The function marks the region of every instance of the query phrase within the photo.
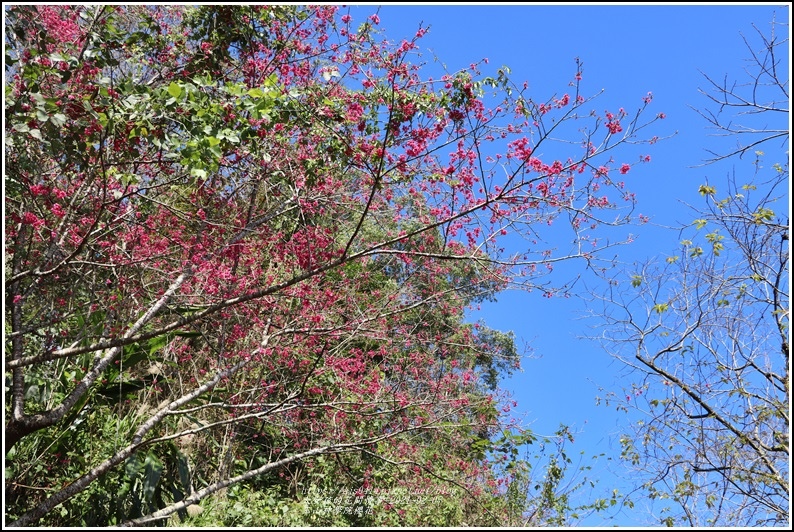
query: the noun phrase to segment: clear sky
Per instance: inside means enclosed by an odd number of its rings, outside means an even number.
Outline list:
[[[697,90],[708,86],[701,71],[716,79],[740,77],[748,55],[741,35],[758,44],[753,24],[767,36],[774,13],[778,21],[789,22],[790,12],[783,4],[755,4],[661,5],[608,5],[604,4],[558,5],[515,4],[497,5],[369,5],[352,9],[353,19],[363,22],[366,15],[378,10],[381,28],[390,39],[411,38],[422,21],[431,30],[419,43],[428,64],[425,75],[438,77],[441,71],[433,62],[434,53],[453,72],[483,58],[490,59],[482,74],[493,74],[500,65],[510,66],[514,82],[528,81],[531,95],[540,100],[565,92],[575,70],[574,57],[584,61],[583,92],[590,95],[605,90],[596,103],[597,109],[638,108],[644,95],[653,91],[653,113],[664,112],[667,117],[652,133],[663,136],[678,132],[675,136],[644,150],[652,156],[651,164],[634,166],[626,185],[637,194],[639,212],[651,217],[652,223],[630,229],[638,238],[632,246],[618,251],[625,262],[670,254],[679,241],[678,232],[662,228],[692,221],[693,215],[681,202],[701,206],[698,188],[708,175],[710,182],[722,181],[737,162],[697,167],[707,156],[706,148],[724,146],[725,139],[714,138],[705,121],[689,107],[703,108],[709,102]],[[576,338],[593,333],[579,317],[585,309],[581,299],[545,299],[538,293],[501,293],[497,303],[484,305],[476,316],[495,329],[515,331],[519,341],[531,346],[536,358],[523,361],[524,371],[505,383],[518,401],[529,427],[538,434],[550,434],[562,423],[572,425],[579,434],[570,454],[606,454],[617,460],[619,449],[617,439],[626,421],[615,409],[596,405],[595,398],[607,391],[619,392],[632,384],[620,375],[622,368],[594,343]],[[580,525],[657,525],[639,507],[629,513],[602,512],[585,519]],[[602,491],[629,485],[615,476],[620,468],[602,462],[596,469]]]

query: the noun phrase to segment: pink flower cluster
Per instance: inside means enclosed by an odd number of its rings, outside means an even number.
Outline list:
[[[75,13],[71,14],[65,18],[62,18],[61,13],[63,8],[56,6],[40,6],[38,11],[44,26],[47,30],[48,36],[59,42],[75,44],[79,41],[80,29],[76,22],[78,18]]]
[[[41,219],[33,213],[28,211],[23,214],[22,219],[22,223],[27,225],[31,225],[35,228],[38,228],[44,225],[44,220]]]

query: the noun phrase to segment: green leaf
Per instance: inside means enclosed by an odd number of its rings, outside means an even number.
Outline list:
[[[244,92],[244,86],[241,82],[236,84],[228,84],[225,88],[228,93],[233,96],[241,96]]]
[[[754,222],[758,225],[762,224],[764,220],[765,221],[771,221],[774,217],[775,213],[770,209],[765,208],[761,207],[757,212],[753,213]]]
[[[724,239],[724,237],[718,234],[717,231],[715,231],[706,235],[706,239],[711,243],[718,242]]]
[[[57,113],[49,117],[51,123],[57,127],[61,127],[62,126],[66,123],[67,119],[66,115],[59,113]]]
[[[274,73],[273,73],[264,80],[264,86],[268,88],[275,88],[278,84],[278,75]]]
[[[141,461],[139,453],[136,453],[127,459],[125,466],[125,471],[124,480],[118,494],[118,498],[123,498],[126,494],[130,492],[133,483],[143,468],[143,462]]]
[[[169,334],[166,334],[153,338],[148,341],[149,354],[150,356],[160,350],[164,347],[172,340],[173,336]]]
[[[140,181],[139,177],[137,175],[129,173],[125,173],[120,175],[120,182],[126,186],[136,184]]]
[[[159,482],[163,469],[163,463],[151,452],[149,452],[146,457],[144,464],[143,490],[144,500],[148,506],[152,504],[156,487]]]
[[[171,82],[167,90],[170,95],[175,99],[179,97],[182,93],[182,88],[179,84],[175,82]]]
[[[190,473],[187,459],[185,455],[181,452],[177,450],[177,467],[180,480],[182,482],[182,486],[185,493],[190,493],[191,491]]]
[[[699,188],[699,193],[702,195],[713,195],[716,193],[716,189],[713,187],[706,185],[701,185]]]
[[[64,61],[65,62],[70,60],[69,56],[64,55],[61,53],[53,53],[49,55],[50,60],[58,62]]]
[[[190,173],[191,176],[204,180],[206,180],[208,176],[208,174],[206,170],[199,168],[191,168]]]

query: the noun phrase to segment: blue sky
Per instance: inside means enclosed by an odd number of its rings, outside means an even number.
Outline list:
[[[638,195],[638,211],[651,217],[652,223],[630,229],[638,238],[630,248],[620,249],[621,260],[626,262],[670,254],[679,240],[678,232],[663,228],[691,222],[693,215],[681,202],[699,205],[698,187],[708,177],[711,182],[720,182],[738,162],[698,167],[708,155],[705,149],[725,146],[725,139],[712,137],[705,121],[689,107],[703,108],[708,102],[697,90],[708,86],[700,71],[716,79],[741,77],[747,50],[740,34],[757,43],[754,25],[767,35],[774,12],[778,21],[788,22],[789,10],[780,4],[638,5],[408,5],[380,7],[371,4],[351,11],[358,22],[377,9],[385,36],[396,41],[412,37],[421,21],[431,30],[419,43],[427,64],[426,75],[438,77],[441,71],[432,56],[437,56],[451,72],[484,58],[490,59],[482,75],[492,74],[502,65],[510,66],[514,82],[529,81],[530,94],[540,100],[565,92],[575,70],[574,57],[584,61],[583,89],[586,95],[605,89],[595,105],[596,109],[638,108],[645,93],[653,91],[653,111],[668,115],[652,133],[662,136],[677,133],[671,138],[643,150],[652,156],[651,164],[635,166],[627,177],[627,186]],[[580,299],[545,299],[538,293],[505,292],[474,316],[496,329],[514,331],[519,341],[530,345],[536,358],[524,361],[524,371],[507,381],[530,428],[538,434],[551,434],[563,422],[579,433],[570,454],[606,454],[616,460],[620,449],[616,441],[627,420],[613,408],[596,405],[595,397],[630,386],[630,380],[620,376],[622,368],[594,343],[576,338],[592,333],[579,317],[585,309]],[[599,513],[584,520],[580,525],[657,525],[639,507],[629,513]],[[630,482],[619,478],[619,466],[601,461],[595,466],[600,488],[607,493],[614,487],[625,488]]]

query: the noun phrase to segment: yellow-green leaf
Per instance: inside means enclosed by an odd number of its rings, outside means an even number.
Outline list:
[[[181,94],[182,92],[182,88],[179,84],[175,82],[171,82],[167,90],[170,95],[174,98],[178,98]]]

